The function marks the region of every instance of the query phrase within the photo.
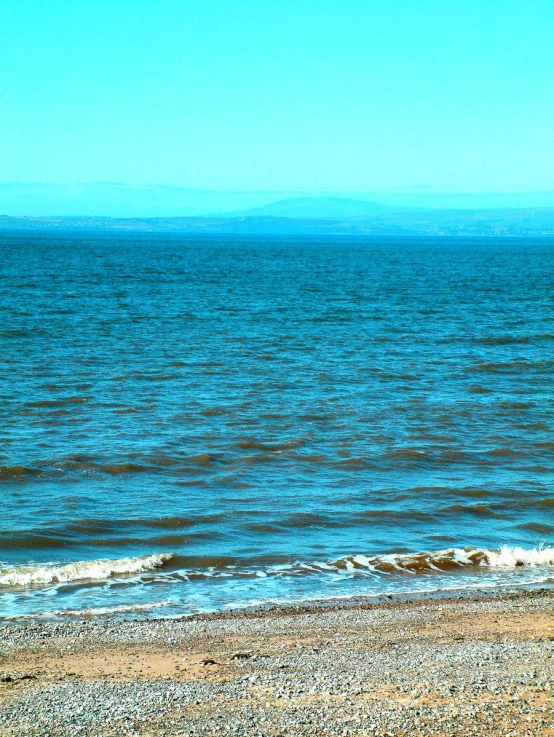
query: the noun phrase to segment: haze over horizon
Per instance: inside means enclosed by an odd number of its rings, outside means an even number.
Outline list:
[[[477,193],[434,191],[429,188],[412,189],[408,188],[385,192],[215,191],[165,186],[137,186],[120,183],[58,184],[0,182],[0,217],[85,217],[142,218],[267,216],[301,218],[356,217],[371,216],[378,212],[429,210],[479,210],[517,210],[533,208],[554,208],[554,191]]]
[[[0,126],[0,211],[4,215],[69,215],[154,216],[218,214],[263,206],[280,199],[318,195],[388,202],[400,206],[474,206],[478,199],[491,206],[546,206],[552,205],[554,95],[547,70],[554,68],[554,47],[551,42],[554,3],[536,0],[530,6],[514,0],[498,3],[469,0],[375,3],[353,0],[346,5],[317,0],[250,3],[245,1],[166,2],[162,8],[144,0],[121,0],[117,3],[60,0],[55,6],[34,0],[21,0],[0,6],[0,69],[3,73]]]

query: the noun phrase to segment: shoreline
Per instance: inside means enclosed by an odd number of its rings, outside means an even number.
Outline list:
[[[0,624],[0,737],[134,735],[147,736],[236,734],[241,735],[431,735],[554,735],[554,588],[542,586],[513,591],[499,590],[442,592],[440,596],[382,597],[376,601],[344,601],[322,606],[311,604],[197,615],[175,619],[85,619],[50,622],[20,621]]]
[[[33,623],[39,624],[87,621],[142,622],[167,621],[191,621],[229,619],[240,617],[258,617],[268,615],[282,616],[287,614],[314,613],[324,610],[336,611],[346,608],[359,608],[378,606],[393,603],[414,604],[419,601],[475,599],[479,600],[491,597],[505,597],[533,591],[554,591],[554,577],[547,579],[542,578],[536,581],[493,584],[481,584],[470,586],[449,587],[408,591],[350,594],[339,596],[293,600],[275,601],[271,600],[209,611],[156,616],[140,614],[144,612],[155,612],[159,605],[158,602],[124,606],[102,607],[79,610],[47,610],[43,612],[15,615],[0,616],[0,630],[7,626],[21,626]]]

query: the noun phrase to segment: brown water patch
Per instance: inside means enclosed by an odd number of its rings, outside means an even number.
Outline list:
[[[70,532],[82,535],[109,533],[129,527],[163,529],[174,529],[187,528],[205,520],[202,516],[197,518],[174,516],[176,517],[144,518],[118,519],[84,519],[69,523],[64,527]],[[208,515],[208,521],[217,521],[220,519],[218,515]]]
[[[180,459],[163,452],[155,452],[147,455],[147,459],[153,463],[157,466],[166,467],[170,467],[178,465],[180,461]]]
[[[500,402],[498,406],[503,409],[520,410],[530,409],[536,407],[536,403],[534,402],[507,401],[502,401],[504,402]]]
[[[439,463],[444,462],[452,463],[450,462],[470,462],[474,460],[474,456],[470,453],[462,451],[448,449],[441,451],[439,457],[435,460]]]
[[[528,530],[540,534],[550,534],[554,533],[554,526],[543,523],[539,523],[532,522],[523,524],[516,526],[520,529]]]
[[[199,413],[207,417],[227,415],[233,412],[229,409],[224,407],[214,407],[212,408],[208,408],[203,410]]]
[[[455,496],[462,496],[470,498],[479,498],[488,497],[492,494],[489,491],[482,489],[475,488],[477,489],[456,489],[442,490],[441,493],[450,493]]]
[[[480,517],[487,517],[499,519],[505,519],[507,515],[500,514],[492,510],[484,504],[470,505],[455,504],[439,509],[438,514],[469,514]]]
[[[177,516],[171,516],[169,517],[165,517],[145,519],[137,519],[125,521],[125,524],[136,525],[151,528],[174,529],[193,526],[197,522],[194,518]]]
[[[523,473],[536,473],[541,474],[554,473],[554,468],[549,468],[545,466],[539,465],[533,466],[521,466],[517,469]]]
[[[370,520],[373,519],[382,521],[383,520],[388,520],[392,522],[397,521],[408,521],[415,520],[423,522],[434,522],[435,520],[433,515],[413,510],[405,510],[405,511],[385,509],[376,509],[374,510],[365,510],[357,514],[358,518]]]
[[[340,470],[350,470],[357,471],[375,467],[375,464],[368,460],[361,458],[354,457],[343,460],[331,462],[330,465],[333,468]]]
[[[240,562],[236,558],[229,556],[190,556],[176,555],[171,558],[170,564],[172,568],[192,568],[199,569],[199,576],[205,579],[205,570],[208,568],[220,569],[235,565]]]
[[[325,456],[316,454],[305,455],[297,453],[290,453],[287,457],[292,460],[299,461],[305,463],[317,464],[324,463],[326,460]]]
[[[361,556],[349,556],[335,561],[333,565],[339,569],[348,570],[352,568],[363,570],[372,569],[379,572],[392,574],[405,573],[425,573],[437,570],[441,571],[456,570],[463,566],[473,566],[488,562],[487,552],[477,549],[465,548],[462,559],[454,550],[441,551],[434,553],[422,552],[411,554],[399,554],[384,556],[369,557]]]
[[[512,457],[514,458],[525,457],[526,454],[520,451],[516,451],[510,448],[496,448],[485,452],[487,455],[495,457]]]
[[[253,488],[253,484],[245,481],[235,476],[218,476],[217,482],[219,486],[231,489],[244,489]],[[227,498],[223,498],[222,501],[237,501],[235,500],[230,500]]]
[[[0,550],[5,550],[7,551],[20,549],[20,548],[29,550],[54,549],[67,547],[67,537],[56,537],[45,534],[21,533],[16,532],[8,534],[0,534]]]
[[[248,450],[250,449],[259,450],[267,452],[280,452],[300,447],[305,444],[306,440],[304,438],[294,439],[277,443],[265,443],[253,438],[247,438],[247,439],[236,442],[235,447]]]
[[[467,370],[471,372],[496,373],[516,374],[530,371],[531,370],[540,371],[554,367],[554,361],[539,361],[535,362],[524,360],[515,360],[517,361],[497,362],[487,362],[479,363],[469,367]]]
[[[499,345],[522,344],[526,344],[530,342],[529,336],[519,336],[506,335],[502,336],[487,336],[479,338],[474,338],[473,342],[483,345],[490,345],[494,346]]]
[[[39,469],[27,467],[22,465],[15,465],[13,466],[0,466],[0,480],[9,480],[13,479],[20,480],[24,480],[30,477],[36,476],[40,473]]]
[[[68,532],[87,535],[96,534],[101,534],[112,531],[117,528],[119,523],[115,521],[96,519],[84,519],[69,523],[64,526]]]
[[[384,454],[384,457],[392,459],[418,459],[423,458],[427,456],[427,451],[424,451],[416,449],[399,449],[397,450],[391,451]]]
[[[215,459],[215,457],[208,453],[202,453],[194,456],[192,456],[188,459],[190,462],[200,466],[209,466]]]
[[[88,401],[88,397],[77,396],[72,397],[48,400],[29,401],[25,403],[25,406],[31,408],[51,408],[62,407],[66,405],[72,405],[83,404]]]
[[[535,431],[550,431],[550,427],[544,422],[534,422],[536,423],[520,424],[514,426],[518,429],[530,430]]]
[[[171,548],[178,545],[183,545],[189,542],[191,538],[189,535],[175,534],[170,534],[166,535],[161,535],[152,537],[148,539],[149,544],[157,546],[162,546]]]
[[[188,517],[180,516],[170,516],[155,518],[137,518],[126,520],[118,520],[113,522],[114,527],[127,526],[160,529],[174,529],[187,528],[199,524],[212,524],[216,525],[224,521],[228,517],[226,512],[216,513]]]
[[[98,468],[97,463],[85,457],[76,457],[65,460],[59,464],[53,464],[65,469],[77,469],[84,470],[92,468]]]
[[[277,534],[282,533],[285,531],[282,527],[275,525],[267,523],[252,523],[241,526],[242,528],[253,532],[265,534]]]
[[[127,462],[129,463],[117,464],[106,464],[98,466],[100,470],[113,475],[140,473],[151,471],[153,467]]]
[[[474,385],[469,388],[470,392],[478,394],[485,394],[490,393],[494,390],[489,389],[489,388],[477,385]]]

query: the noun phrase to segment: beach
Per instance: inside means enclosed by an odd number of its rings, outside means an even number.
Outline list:
[[[247,611],[174,619],[126,620],[102,619],[40,623],[22,620],[4,626],[0,631],[0,736],[13,737],[28,735],[74,736],[125,735],[282,735],[480,735],[495,736],[554,735],[554,592],[548,588],[530,590],[468,593],[437,598],[399,599]]]
[[[554,99],[546,70],[554,68],[554,2],[327,1],[197,2],[0,0],[0,61],[3,65],[0,134],[0,737],[554,737]]]
[[[39,232],[0,236],[3,324],[2,416],[0,568],[0,737],[152,737],[225,735],[275,737],[343,735],[410,737],[419,735],[554,736],[553,691],[554,678],[552,428],[554,250],[550,239],[395,239],[182,237],[177,235]]]

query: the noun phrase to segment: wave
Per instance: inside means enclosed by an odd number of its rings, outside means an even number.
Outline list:
[[[54,564],[0,568],[0,587],[13,587],[36,586],[90,580],[105,580],[115,576],[146,573],[165,566],[171,560],[171,570],[164,574],[181,581],[200,581],[217,578],[256,578],[319,575],[327,573],[371,576],[408,575],[432,573],[444,573],[470,567],[505,569],[524,567],[542,568],[554,566],[554,547],[541,547],[530,549],[504,546],[497,550],[481,548],[452,548],[436,551],[375,555],[351,554],[333,560],[319,561],[270,562],[261,560],[245,562],[242,566],[233,557],[221,557],[181,556],[170,553],[152,554],[139,557],[108,560],[81,561],[61,566]]]
[[[163,608],[173,603],[171,599],[166,600],[141,604],[119,605],[104,607],[96,607],[87,609],[71,610],[57,610],[47,613],[59,616],[74,617],[84,617],[110,616],[114,614],[148,611],[159,608]]]
[[[123,458],[110,462],[98,460],[91,456],[79,455],[45,459],[36,467],[29,467],[21,465],[0,466],[0,480],[15,480],[20,481],[31,480],[37,477],[41,478],[58,477],[69,474],[77,475],[82,474],[102,474],[112,476],[142,474],[166,474],[176,477],[198,472],[200,467],[207,467],[216,462],[224,462],[218,454],[201,453],[185,458],[179,455],[174,457],[157,454],[146,455],[139,457],[140,462],[136,460],[137,456],[133,454],[130,458]]]
[[[505,546],[498,551],[487,551],[488,555],[488,560],[487,565],[491,567],[505,567],[528,566],[533,567],[554,566],[554,547],[542,547],[531,549],[524,549],[520,547],[509,547]]]
[[[235,444],[237,448],[245,450],[258,450],[275,453],[281,453],[290,450],[302,447],[307,441],[303,438],[292,439],[281,442],[273,443],[265,443],[254,438],[247,438],[240,441]]]
[[[455,504],[438,509],[438,514],[452,515],[457,516],[465,514],[481,517],[487,517],[499,519],[503,519],[507,516],[505,515],[494,511],[484,504],[476,504],[472,505],[462,504]]]
[[[347,556],[334,562],[334,568],[352,571],[358,569],[390,574],[395,572],[410,573],[451,570],[462,567],[474,566],[500,568],[511,568],[523,566],[541,567],[554,565],[554,547],[529,549],[518,547],[503,546],[498,551],[485,549],[465,548],[452,548],[445,550],[430,552],[421,552],[413,554],[395,554],[371,557],[361,555]]]
[[[260,562],[241,567],[229,558],[214,559],[190,558],[176,556],[171,563],[180,568],[179,575],[192,580],[232,576],[239,577],[297,576],[329,572],[370,575],[413,574],[422,573],[445,572],[471,567],[488,568],[545,567],[554,566],[554,547],[542,547],[531,549],[505,546],[496,551],[482,548],[451,548],[437,551],[376,555],[350,554],[334,560],[322,561],[306,561],[282,562],[264,565]]]
[[[163,566],[165,562],[173,558],[172,554],[164,553],[118,559],[103,559],[88,561],[80,561],[64,565],[21,566],[5,568],[0,568],[0,586],[7,587],[52,584],[86,580],[104,580],[116,575],[134,574],[147,572]]]
[[[53,610],[36,613],[17,615],[4,618],[9,621],[15,621],[41,618],[48,619],[52,617],[107,617],[119,614],[147,611],[165,607],[173,603],[171,599],[161,601],[123,605],[118,605],[102,607],[94,607],[86,609],[79,609]]]

